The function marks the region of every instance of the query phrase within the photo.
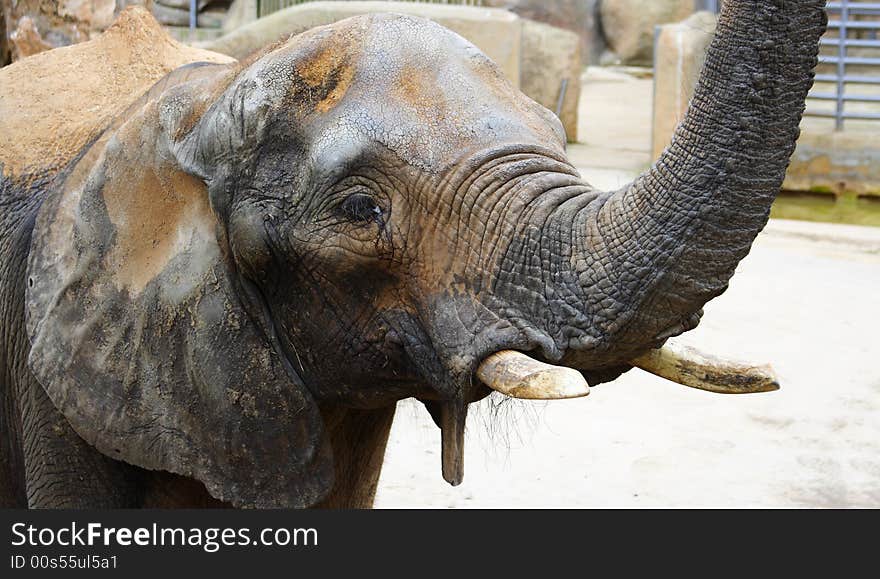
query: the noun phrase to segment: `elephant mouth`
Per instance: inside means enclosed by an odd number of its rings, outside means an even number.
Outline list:
[[[679,344],[668,342],[662,348],[650,351],[630,361],[631,365],[676,383],[693,388],[723,394],[743,394],[776,391],[780,386],[775,373],[769,365],[761,365],[719,358]],[[558,400],[578,398],[589,395],[590,388],[582,373],[577,369],[545,363],[517,350],[502,350],[485,357],[474,373],[480,382],[490,389],[513,398],[532,400]],[[460,399],[441,402],[436,420],[441,429],[442,459],[442,473],[445,480],[456,487],[463,479],[464,428],[467,412],[467,403]]]

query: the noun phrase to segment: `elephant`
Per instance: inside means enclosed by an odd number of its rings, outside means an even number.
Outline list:
[[[240,61],[176,44],[139,8],[128,8],[101,38],[37,55],[0,70],[0,132],[7,137],[0,152],[0,430],[0,507],[125,507],[364,508],[372,505],[396,403],[409,397],[422,401],[443,431],[443,476],[460,483],[462,431],[468,405],[533,373],[522,365],[571,371],[589,387],[612,381],[675,336],[697,327],[705,303],[721,294],[765,223],[793,152],[827,17],[821,0],[726,0],[696,93],[666,152],[633,183],[606,193],[587,184],[566,157],[566,137],[557,117],[516,90],[492,61],[461,37],[428,20],[387,13],[354,17],[280,41]]]

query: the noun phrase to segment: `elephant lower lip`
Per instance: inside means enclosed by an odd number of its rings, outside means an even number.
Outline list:
[[[440,403],[440,410],[442,476],[451,486],[458,486],[463,481],[464,469],[464,434],[468,405],[464,400],[455,400]]]
[[[513,397],[528,399],[554,399],[573,398],[588,395],[589,388],[583,376],[576,370],[547,364],[535,360],[520,352],[505,350],[488,356],[476,371],[477,381],[459,391],[459,395],[453,399],[427,405],[441,430],[442,477],[454,487],[462,483],[464,471],[464,434],[468,405],[481,391],[485,392],[487,387]]]

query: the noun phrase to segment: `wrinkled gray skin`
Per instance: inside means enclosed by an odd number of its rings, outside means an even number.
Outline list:
[[[0,502],[5,506],[113,506],[213,504],[214,498],[236,506],[368,506],[372,501],[395,401],[415,395],[436,412],[439,403],[462,405],[487,394],[472,374],[486,355],[511,347],[582,371],[594,385],[628,370],[628,360],[697,325],[703,304],[720,294],[766,221],[794,146],[825,19],[821,0],[729,0],[692,106],[662,159],[634,183],[617,192],[599,193],[582,180],[565,157],[563,130],[552,115],[511,88],[487,59],[464,40],[425,20],[394,16],[359,17],[297,37],[236,66],[195,65],[173,73],[130,109],[63,171],[2,184],[0,242],[0,373],[4,424]]]

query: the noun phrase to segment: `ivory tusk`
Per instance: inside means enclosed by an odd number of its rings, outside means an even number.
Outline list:
[[[660,349],[653,350],[630,361],[633,365],[653,374],[686,386],[717,393],[730,394],[739,394],[777,391],[780,387],[776,374],[769,365],[756,365],[738,361],[724,360],[703,353],[693,348],[669,342]]]
[[[477,370],[477,377],[490,388],[514,398],[537,400],[553,400],[575,398],[588,395],[590,390],[588,384],[580,372],[570,368],[555,366],[538,361],[518,351],[506,350],[496,353],[486,358]]]

